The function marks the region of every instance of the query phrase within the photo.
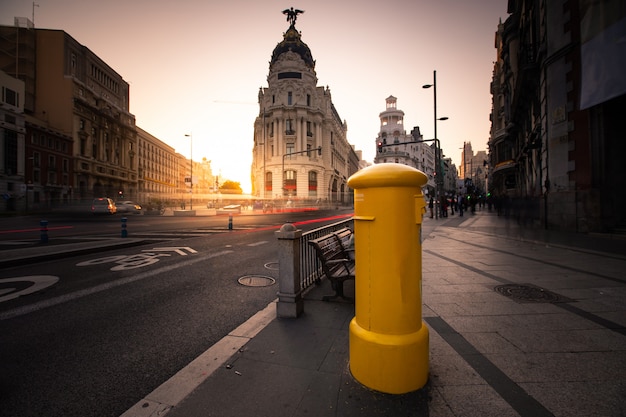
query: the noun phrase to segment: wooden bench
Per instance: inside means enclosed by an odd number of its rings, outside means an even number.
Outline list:
[[[354,255],[354,251],[353,234],[352,230],[348,228],[343,228],[333,233],[337,238],[347,258],[351,260],[355,259]]]
[[[322,300],[327,301],[339,297],[344,299],[348,299],[343,292],[343,282],[351,279],[355,279],[355,266],[353,251],[348,246],[352,232],[348,229],[341,230],[307,242],[314,248],[324,274],[330,282],[335,294],[324,296]]]

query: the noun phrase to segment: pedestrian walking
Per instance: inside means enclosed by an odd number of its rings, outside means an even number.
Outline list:
[[[432,195],[429,200],[430,218],[433,218],[434,216],[434,201]]]

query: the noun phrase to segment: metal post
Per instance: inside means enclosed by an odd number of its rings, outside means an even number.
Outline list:
[[[40,220],[40,243],[48,243],[48,221],[46,220]]]
[[[437,193],[439,200],[443,194],[441,185],[443,180],[442,176],[441,167],[441,150],[438,145],[437,126],[437,94],[436,73],[436,69],[433,72],[433,81],[434,103],[434,137],[436,145],[436,177],[436,183]],[[440,205],[439,210],[443,210],[443,205],[439,201]]]
[[[263,108],[263,145],[264,149],[263,150],[264,154],[263,167],[263,182],[262,180],[263,188],[263,204],[265,204],[266,194],[266,139],[266,124],[265,119],[266,115],[265,112],[265,108]]]
[[[433,84],[427,84],[422,86],[422,88],[428,88],[433,87],[434,95],[434,140],[436,144],[436,150],[435,161],[436,165],[435,169],[436,183],[435,191],[436,199],[439,203],[439,198],[443,193],[443,174],[441,164],[441,147],[438,140],[437,131],[437,120],[447,120],[449,117],[445,117],[437,118],[437,102],[436,79],[436,69],[433,72]],[[437,219],[438,212],[442,207],[434,212]]]
[[[190,138],[190,210],[193,210],[193,166],[192,145],[192,134],[185,134],[185,136]]]

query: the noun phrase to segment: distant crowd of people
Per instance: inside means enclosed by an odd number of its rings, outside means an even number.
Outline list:
[[[475,213],[477,209],[482,210],[487,207],[488,211],[496,211],[498,216],[502,216],[515,219],[521,223],[525,223],[533,221],[537,216],[538,208],[537,206],[538,202],[529,198],[523,198],[515,199],[509,196],[494,196],[490,194],[486,196],[482,194],[469,193],[455,195],[441,196],[437,205],[434,199],[431,195],[428,201],[430,218],[435,217],[435,210],[439,210],[439,217],[445,218],[456,213],[461,216],[466,212]]]

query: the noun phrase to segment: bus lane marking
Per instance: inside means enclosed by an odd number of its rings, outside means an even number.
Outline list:
[[[117,280],[109,282],[92,287],[59,296],[24,306],[15,308],[4,312],[0,312],[0,321],[32,313],[47,308],[75,300],[124,285],[148,278],[152,278],[157,275],[165,273],[200,262],[232,253],[234,251],[228,250],[222,251],[201,256],[194,257],[190,259],[170,265],[166,265],[157,269],[139,273],[131,276],[121,278]]]
[[[28,276],[0,279],[0,284],[18,282],[27,282],[31,283],[28,287],[18,291],[17,288],[12,287],[0,288],[0,302],[3,302],[17,298],[23,295],[31,294],[53,285],[59,281],[59,277],[50,275],[34,275],[32,276]],[[6,293],[8,295],[1,296]]]

